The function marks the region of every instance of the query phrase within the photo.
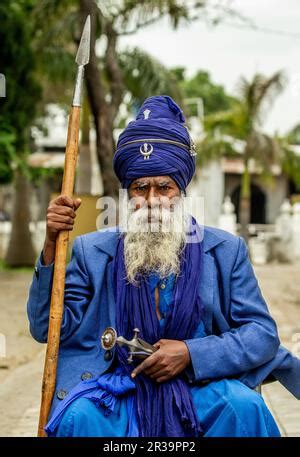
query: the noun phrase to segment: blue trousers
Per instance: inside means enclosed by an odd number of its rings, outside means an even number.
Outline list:
[[[275,421],[260,394],[250,389],[238,380],[229,379],[218,380],[201,387],[196,385],[189,388],[191,393],[201,427],[204,431],[204,436],[211,437],[279,437],[280,433]],[[119,400],[113,412],[108,417],[104,413],[104,409],[96,406],[92,401],[86,398],[79,398],[69,405],[64,413],[57,430],[56,436],[61,437],[127,437],[130,418],[128,414],[128,396]]]

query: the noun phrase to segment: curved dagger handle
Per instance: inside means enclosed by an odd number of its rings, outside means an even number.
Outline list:
[[[111,327],[107,327],[103,333],[101,339],[101,344],[104,349],[108,350],[113,348],[117,344],[120,346],[126,346],[129,350],[129,355],[128,360],[127,358],[128,363],[133,363],[133,356],[140,359],[144,359],[146,358],[157,350],[157,348],[138,337],[139,329],[137,328],[134,329],[134,337],[130,340],[125,339],[123,336],[117,336],[116,330]]]

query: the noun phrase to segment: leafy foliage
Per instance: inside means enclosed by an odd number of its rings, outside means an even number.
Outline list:
[[[184,21],[187,22],[194,19],[199,11],[202,11],[205,6],[210,1],[204,0],[200,1],[196,0],[188,2],[180,0],[119,0],[98,0],[97,3],[104,17],[112,19],[115,25],[115,29],[119,30],[119,34],[124,34],[133,33],[138,29],[157,21],[164,16],[168,16],[174,28],[178,27],[179,23]]]
[[[242,77],[239,82],[238,95],[246,111],[245,130],[246,135],[250,133],[252,129],[256,129],[261,125],[265,118],[266,112],[270,107],[276,98],[282,91],[286,82],[286,77],[282,71],[278,71],[268,78],[261,74],[256,74],[250,82],[246,78]]]
[[[282,168],[285,173],[291,178],[295,185],[298,192],[300,192],[300,156],[298,147],[300,143],[299,140],[299,125],[296,125],[285,137],[277,139],[280,143],[280,146],[283,152],[283,157]],[[295,150],[298,149],[298,152]]]
[[[285,157],[282,166],[284,172],[289,176],[290,176],[294,183],[299,193],[300,191],[300,155],[296,153],[289,148],[288,147],[285,151]]]
[[[291,144],[296,145],[300,145],[300,124],[298,124],[290,130],[286,136],[286,140]]]
[[[269,78],[257,73],[251,81],[241,78],[239,85],[238,99],[229,110],[211,114],[205,120],[206,137],[198,147],[201,151],[199,156],[215,154],[219,156],[229,153],[239,155],[243,162],[244,170],[241,179],[241,188],[239,210],[239,218],[241,225],[241,234],[247,241],[248,235],[248,226],[250,218],[251,184],[250,163],[254,161],[255,165],[259,167],[261,179],[269,184],[273,184],[272,165],[284,163],[284,152],[277,138],[268,135],[260,130],[266,109],[280,92],[284,85],[284,76],[281,72],[277,72]],[[244,146],[239,151],[234,147],[236,139],[240,140]],[[230,138],[227,141],[226,136]]]
[[[235,147],[234,138],[219,135],[217,132],[211,131],[213,132],[206,133],[204,137],[201,141],[196,142],[197,162],[198,166],[201,168],[208,163],[213,160],[217,160],[223,157],[235,157],[239,155]]]
[[[36,106],[41,94],[40,86],[35,77],[36,62],[34,53],[31,46],[31,40],[32,30],[30,21],[26,21],[27,15],[31,13],[35,2],[31,1],[1,1],[0,6],[0,21],[1,25],[0,32],[0,60],[6,79],[6,98],[1,98],[0,121],[0,178],[2,182],[7,182],[13,177],[12,167],[13,163],[19,165],[22,157],[26,155],[30,141],[30,128],[36,115]]]
[[[0,184],[4,184],[8,183],[12,180],[13,176],[12,166],[11,165],[15,158],[15,149],[14,145],[15,139],[15,134],[11,131],[5,131],[3,128],[0,134]]]
[[[120,63],[120,67],[122,71],[123,79],[126,88],[130,93],[132,97],[132,103],[135,105],[140,106],[144,99],[154,94],[159,95],[167,94],[174,98],[177,102],[182,103],[182,94],[172,73],[156,59],[145,52],[135,47],[134,49],[126,51],[119,55]]]
[[[187,79],[185,73],[185,69],[180,67],[172,69],[173,76],[177,79],[180,88],[185,98],[192,99],[200,98],[203,102],[205,113],[207,115],[221,111],[225,111],[230,109],[236,101],[236,99],[226,93],[224,88],[222,85],[218,85],[212,82],[210,75],[207,71],[200,70],[191,78]],[[191,116],[197,116],[196,104],[191,104],[188,108],[187,114]]]
[[[205,118],[205,129],[211,139],[212,133],[217,129],[220,135],[229,135],[244,142],[244,148],[241,152],[246,167],[250,159],[255,159],[256,163],[262,167],[262,172],[267,175],[270,174],[270,166],[275,163],[280,163],[282,159],[282,151],[276,137],[272,138],[260,130],[265,109],[274,99],[277,94],[282,90],[285,79],[283,73],[277,72],[269,78],[259,74],[255,75],[252,81],[247,81],[244,77],[240,80],[238,93],[239,97],[229,110],[218,112],[210,115]]]

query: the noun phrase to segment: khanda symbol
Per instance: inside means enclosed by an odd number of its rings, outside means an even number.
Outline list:
[[[140,147],[140,153],[144,156],[144,160],[149,160],[149,157],[153,151],[153,146],[151,144],[145,143]],[[149,146],[149,150],[148,148]]]

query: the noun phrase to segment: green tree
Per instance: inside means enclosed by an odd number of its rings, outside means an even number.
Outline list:
[[[261,178],[270,181],[272,177],[271,170],[272,164],[283,162],[283,151],[277,138],[269,136],[261,130],[266,111],[275,98],[283,90],[285,78],[282,72],[277,72],[269,78],[257,73],[250,82],[241,77],[238,93],[238,100],[231,109],[210,115],[205,120],[205,126],[207,134],[202,144],[198,145],[200,156],[216,157],[224,154],[236,155],[242,158],[244,169],[241,180],[241,188],[239,210],[239,216],[241,227],[241,234],[247,241],[248,237],[248,226],[250,218],[251,184],[250,164],[254,161],[261,171]],[[237,152],[233,140],[242,140],[244,147],[241,154]]]
[[[15,185],[15,202],[12,220],[12,232],[5,262],[12,266],[25,265],[32,265],[35,260],[35,254],[30,234],[29,225],[30,218],[28,194],[29,190],[25,164],[30,144],[30,130],[36,114],[36,108],[40,95],[40,86],[35,77],[36,62],[31,43],[33,31],[29,18],[34,6],[34,1],[6,1],[0,3],[0,21],[1,25],[0,32],[0,63],[6,78],[6,98],[1,98],[0,121],[0,133],[1,139],[0,143],[6,152],[1,158],[1,167],[7,179],[14,173]],[[9,137],[4,132],[9,131]]]
[[[171,70],[177,81],[185,99],[195,99],[199,98],[202,99],[205,113],[203,114],[208,115],[217,112],[227,110],[231,108],[236,100],[235,98],[227,94],[223,86],[215,84],[211,79],[210,74],[206,71],[200,70],[191,78],[186,78],[185,69],[180,67]],[[188,114],[191,116],[198,116],[196,104],[192,104],[188,106]]]
[[[15,138],[14,130],[2,120],[0,127],[1,128],[0,133],[0,185],[8,183],[12,181],[13,177],[13,171],[11,165],[15,157],[15,146],[14,148]]]
[[[158,95],[168,94],[179,103],[183,103],[183,95],[175,78],[171,70],[167,69],[161,62],[144,51],[138,48],[129,49],[119,54],[120,66],[125,90],[130,94],[130,105],[134,107],[140,107],[145,99],[153,94]]]
[[[131,0],[98,2],[89,0],[80,0],[81,22],[83,23],[88,13],[92,18],[92,41],[90,62],[86,70],[86,83],[97,136],[97,154],[101,169],[105,194],[116,195],[118,187],[117,181],[111,166],[113,155],[115,148],[113,136],[113,131],[115,123],[126,89],[118,51],[119,40],[121,36],[135,33],[139,29],[157,21],[164,16],[169,17],[175,28],[183,21],[191,20],[192,11],[200,9],[205,5],[195,1],[188,5],[178,0],[142,0],[138,2]],[[106,47],[100,65],[95,50],[98,36],[106,37]],[[147,71],[146,74],[140,74],[141,81],[145,80],[146,85]]]
[[[182,22],[188,22],[198,18],[208,18],[213,23],[219,21],[220,16],[227,15],[233,16],[235,12],[227,6],[217,6],[209,0],[185,2],[181,0],[81,0],[40,0],[39,5],[39,11],[49,19],[45,25],[47,31],[42,35],[47,37],[48,42],[60,40],[71,32],[74,43],[78,44],[82,27],[87,15],[91,14],[92,22],[91,51],[90,62],[86,69],[86,83],[90,106],[96,132],[96,148],[98,160],[101,170],[105,195],[116,195],[118,185],[111,166],[114,148],[113,131],[117,118],[120,106],[127,91],[125,82],[125,78],[129,81],[128,66],[124,75],[122,69],[122,60],[119,55],[119,41],[122,36],[135,33],[140,29],[158,21],[163,17],[168,17],[173,27],[177,28]],[[149,72],[139,74],[140,88],[146,88]],[[101,56],[96,51],[96,46],[100,38],[102,39]],[[65,43],[66,49],[70,49],[71,44],[67,39]],[[140,94],[133,95],[133,99],[137,96],[141,99],[142,90]],[[51,21],[54,13],[56,18],[55,22]],[[51,55],[47,61],[51,64]],[[78,21],[78,6],[79,6],[79,19]]]
[[[47,101],[60,101],[68,107],[71,99],[76,68],[74,58],[87,14],[92,14],[92,40],[90,64],[86,68],[86,83],[89,102],[97,137],[97,155],[103,178],[105,194],[115,195],[118,187],[111,165],[114,148],[113,131],[120,105],[127,91],[124,81],[127,77],[126,70],[121,68],[118,46],[121,36],[134,33],[139,29],[157,21],[164,17],[168,17],[175,28],[182,22],[210,16],[214,23],[213,15],[219,20],[220,14],[235,14],[230,8],[219,9],[209,0],[185,2],[180,0],[91,0],[5,0],[1,2],[0,18],[1,22],[0,40],[1,39],[0,61],[8,80],[7,97],[1,107],[0,127],[2,132],[12,133],[14,139],[9,141],[2,136],[1,149],[6,148],[0,168],[7,177],[14,168],[15,178],[21,182],[16,187],[19,193],[19,206],[16,199],[16,208],[13,233],[8,256],[10,264],[32,263],[33,255],[26,252],[32,251],[28,228],[29,214],[25,197],[22,205],[21,193],[25,196],[27,179],[26,156],[29,150],[30,138],[30,129],[37,116],[42,114]],[[12,161],[14,167],[6,167],[12,144],[16,155],[16,160]],[[103,39],[104,49],[100,57],[96,52],[99,37]],[[142,97],[143,89],[140,94],[134,93],[132,99]],[[19,227],[23,227],[27,234],[20,232]],[[141,75],[141,88],[145,85]],[[42,86],[44,95],[39,94]],[[161,86],[155,90],[164,90]],[[25,211],[19,212],[21,206]]]
[[[282,148],[284,152],[284,160],[282,165],[284,173],[289,176],[295,185],[297,191],[300,192],[300,155],[295,150],[295,146],[300,146],[300,125],[298,124],[290,130],[284,137],[279,139]]]

